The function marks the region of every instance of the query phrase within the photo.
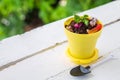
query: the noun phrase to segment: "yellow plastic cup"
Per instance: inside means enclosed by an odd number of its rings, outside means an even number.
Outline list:
[[[71,19],[66,20],[64,24],[64,30],[68,39],[68,45],[69,45],[66,52],[67,54],[74,63],[79,64],[88,64],[92,62],[98,58],[98,50],[95,48],[97,40],[101,33],[102,29],[97,32],[88,34],[80,34],[74,33],[70,31],[65,28],[65,25],[68,25],[71,21],[72,19],[73,21],[73,18],[69,18]],[[101,24],[101,22],[99,21],[97,22]]]

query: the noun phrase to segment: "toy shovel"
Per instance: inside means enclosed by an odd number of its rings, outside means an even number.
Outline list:
[[[70,71],[70,74],[73,76],[82,76],[87,74],[91,72],[92,69],[101,64],[111,59],[112,57],[113,59],[113,55],[109,55],[107,56],[102,58],[102,60],[100,60],[96,63],[95,64],[89,65],[85,67],[81,65],[78,66],[74,68]]]

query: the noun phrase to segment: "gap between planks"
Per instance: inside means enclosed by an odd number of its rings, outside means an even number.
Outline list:
[[[8,63],[4,65],[0,66],[0,71],[1,71],[7,68],[16,64],[17,64],[17,63],[32,57],[33,56],[37,55],[44,52],[54,48],[65,43],[67,43],[67,40],[60,42],[48,47],[49,48],[42,49],[42,50],[32,54],[19,59]],[[120,18],[119,18],[115,20],[103,25],[105,27],[120,21]]]

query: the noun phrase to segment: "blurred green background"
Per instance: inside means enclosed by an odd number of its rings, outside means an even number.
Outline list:
[[[13,35],[20,34],[42,25],[58,20],[69,16],[73,15],[74,12],[82,12],[82,11],[90,9],[109,2],[113,0],[0,0],[0,40],[5,39],[3,38],[9,37]]]

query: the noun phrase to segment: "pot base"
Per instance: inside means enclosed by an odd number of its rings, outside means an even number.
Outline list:
[[[71,60],[72,61],[77,64],[82,65],[80,64],[84,65],[89,64],[94,61],[98,59],[98,49],[95,49],[94,51],[94,55],[92,57],[84,59],[77,58],[72,56],[69,50],[69,48],[67,48],[66,53]]]

